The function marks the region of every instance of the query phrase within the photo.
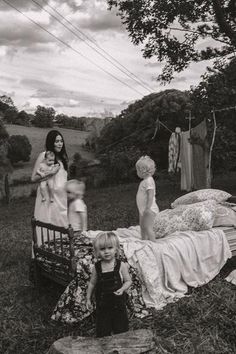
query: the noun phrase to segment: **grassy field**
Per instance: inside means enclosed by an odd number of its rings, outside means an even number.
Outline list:
[[[51,128],[47,128],[27,127],[15,125],[5,125],[9,135],[26,135],[28,138],[32,146],[31,158],[29,162],[21,165],[15,169],[13,173],[12,178],[17,180],[31,176],[32,170],[34,163],[37,158],[39,153],[44,150],[44,146],[47,133],[51,130]],[[62,134],[64,138],[68,155],[70,160],[71,160],[75,152],[80,152],[83,157],[87,158],[91,158],[93,155],[90,153],[83,150],[81,146],[84,142],[89,133],[76,130],[59,128],[58,129]]]
[[[50,317],[53,309],[63,289],[49,283],[39,289],[35,289],[28,279],[28,268],[31,251],[31,229],[30,224],[34,203],[34,197],[16,200],[10,206],[0,206],[0,348],[0,353],[9,354],[44,354],[56,339],[70,334],[83,335],[94,335],[94,326],[90,321],[86,321],[80,326],[72,326],[51,322]],[[203,287],[192,290],[190,295],[183,298],[177,303],[168,305],[161,311],[154,311],[152,316],[144,320],[133,319],[130,324],[131,328],[151,328],[155,330],[157,340],[156,353],[165,354],[202,354],[206,353],[223,354],[231,354],[236,353],[235,337],[236,326],[235,321],[236,306],[235,287],[224,280],[223,275],[231,268],[236,266],[234,259],[222,271],[215,279]],[[137,224],[138,220],[135,203],[136,184],[131,184],[89,191],[86,197],[89,213],[89,229],[113,229]],[[174,199],[180,195],[177,185],[167,179],[160,179],[157,184],[158,196],[158,203],[161,209],[167,208]],[[230,191],[236,194],[236,188],[232,187]]]

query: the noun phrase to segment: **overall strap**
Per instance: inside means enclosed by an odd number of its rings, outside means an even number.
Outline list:
[[[97,275],[97,276],[101,276],[102,272],[101,263],[101,261],[99,261],[95,263],[95,267]]]
[[[120,269],[121,263],[120,259],[116,259],[116,263],[114,268],[114,272],[115,272],[119,273]]]

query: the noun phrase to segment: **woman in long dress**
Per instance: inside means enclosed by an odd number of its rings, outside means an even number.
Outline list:
[[[67,180],[68,160],[63,137],[59,131],[55,130],[52,130],[47,134],[45,146],[47,151],[53,151],[55,155],[55,165],[51,171],[47,173],[46,177],[43,178],[36,173],[45,156],[45,152],[41,152],[38,157],[35,164],[32,174],[31,178],[33,182],[40,182],[49,178],[53,178],[53,188],[52,192],[55,201],[51,202],[50,201],[49,195],[46,195],[46,200],[43,202],[39,187],[38,186],[35,205],[34,216],[36,219],[45,222],[50,223],[54,225],[66,227],[68,226],[67,213],[67,198],[64,186]]]

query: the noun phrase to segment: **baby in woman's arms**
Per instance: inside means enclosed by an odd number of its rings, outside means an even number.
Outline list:
[[[44,159],[40,164],[38,169],[36,173],[41,177],[43,178],[47,176],[49,172],[51,172],[55,166],[55,156],[54,152],[50,151],[46,151],[45,154]],[[50,202],[54,201],[53,191],[54,185],[53,178],[51,177],[46,180],[42,180],[40,183],[39,187],[41,196],[42,197],[42,201],[45,202],[47,194],[49,195]]]

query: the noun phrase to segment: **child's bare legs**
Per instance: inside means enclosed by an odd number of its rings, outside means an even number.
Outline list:
[[[39,189],[40,189],[40,193],[42,198],[42,202],[45,202],[46,200],[46,191],[47,185],[46,181],[42,181],[40,184]]]
[[[52,179],[48,179],[47,182],[48,190],[49,198],[51,203],[54,202],[54,196],[53,194],[54,184]]]
[[[150,210],[146,210],[142,216],[140,216],[140,223],[141,233],[142,239],[147,240],[155,241],[155,234],[153,230],[154,222],[156,214],[152,211]]]

